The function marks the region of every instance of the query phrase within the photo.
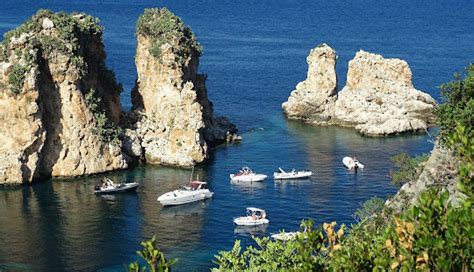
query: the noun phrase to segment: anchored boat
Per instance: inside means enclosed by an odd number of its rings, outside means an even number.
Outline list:
[[[236,225],[245,226],[253,226],[267,224],[269,223],[269,221],[266,217],[266,213],[265,210],[253,207],[249,207],[245,210],[247,211],[247,215],[246,216],[234,218],[234,222]]]
[[[294,169],[293,169],[289,172],[285,172],[282,168],[278,168],[279,170],[279,172],[275,172],[273,175],[274,179],[280,179],[278,180],[285,179],[299,179],[311,177],[312,173],[311,171],[307,171],[301,170],[303,171],[297,171]]]
[[[234,174],[230,174],[230,179],[233,181],[245,181],[249,182],[258,181],[262,181],[267,178],[267,175],[262,174],[258,174],[254,172],[248,167],[243,167],[238,173]]]
[[[364,165],[358,161],[356,157],[353,158],[349,157],[345,156],[342,161],[345,166],[350,170],[364,169]]]
[[[132,191],[136,190],[138,186],[138,182],[126,183],[119,183],[117,184],[108,178],[104,178],[101,185],[96,185],[94,189],[94,193],[99,194],[108,194],[125,192]]]

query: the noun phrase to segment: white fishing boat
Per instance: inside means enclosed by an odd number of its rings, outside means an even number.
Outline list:
[[[364,165],[357,160],[357,158],[348,157],[344,157],[342,161],[345,166],[349,169],[352,170],[363,169],[364,167]]]
[[[258,174],[254,172],[248,167],[243,167],[238,173],[234,174],[230,174],[230,179],[233,181],[243,181],[245,182],[262,181],[267,178],[267,175],[262,174]]]
[[[238,217],[233,220],[236,225],[245,226],[253,226],[267,224],[269,223],[269,221],[266,217],[266,213],[265,210],[257,208],[251,207],[246,208],[247,214],[246,216]]]
[[[117,184],[108,178],[104,178],[101,185],[96,185],[94,189],[94,193],[99,194],[108,194],[126,192],[132,191],[136,190],[138,186],[138,182],[126,183],[119,183]]]
[[[299,231],[295,232],[279,232],[281,233],[271,235],[271,238],[275,239],[273,240],[288,241],[296,238],[300,233]]]
[[[293,168],[290,172],[286,172],[281,168],[277,168],[279,169],[279,171],[274,173],[273,175],[274,179],[279,179],[277,180],[284,179],[299,179],[306,178],[310,177],[313,173],[311,171],[307,171],[301,170],[303,171],[297,171],[294,169]]]

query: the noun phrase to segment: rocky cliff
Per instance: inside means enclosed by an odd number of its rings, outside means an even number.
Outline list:
[[[308,80],[297,85],[297,90],[293,92],[287,102],[282,105],[285,112],[289,118],[302,119],[312,123],[321,124],[330,124],[354,127],[361,133],[367,135],[387,135],[413,131],[424,130],[432,124],[434,117],[432,112],[436,105],[435,100],[427,94],[415,89],[412,83],[412,73],[407,63],[399,59],[385,59],[380,55],[359,51],[349,63],[346,85],[336,96],[334,91],[325,91],[321,84],[308,84],[311,72],[312,77],[331,86],[336,85],[335,69],[326,67],[332,67],[323,53],[316,58],[312,52],[317,51],[334,52],[327,45],[313,49],[308,59]],[[328,59],[335,59],[335,55]],[[316,59],[316,61],[309,61],[311,59]]]
[[[0,46],[0,135],[0,151],[3,155],[0,159],[0,183],[15,183],[30,182],[35,179],[52,176],[78,176],[125,168],[127,164],[121,152],[121,143],[118,138],[119,130],[114,124],[119,121],[121,111],[118,97],[122,87],[116,83],[114,74],[106,68],[104,48],[102,41],[102,29],[95,18],[82,14],[53,13],[41,9],[37,14],[16,29],[5,34],[5,38]]]
[[[449,201],[454,204],[463,196],[457,188],[458,178],[458,171],[460,164],[459,160],[453,155],[452,151],[443,147],[438,142],[432,151],[428,161],[425,162],[423,166],[423,170],[417,180],[414,180],[404,184],[393,198],[387,200],[386,205],[398,211],[410,206],[416,202],[421,193],[431,187],[438,187],[448,191],[450,196]]]
[[[143,148],[146,162],[152,164],[173,165],[187,167],[206,160],[210,146],[235,138],[236,128],[224,117],[217,118],[213,116],[213,105],[208,99],[205,83],[206,76],[197,73],[201,48],[190,28],[184,25],[181,19],[165,8],[160,9],[147,9],[140,17],[137,24],[137,39],[136,62],[138,78],[132,96],[135,120],[131,122],[136,138]]]

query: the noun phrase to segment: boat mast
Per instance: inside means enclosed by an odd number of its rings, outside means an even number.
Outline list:
[[[192,172],[190,178],[190,182],[192,182],[193,175],[194,169],[194,165],[192,168]]]

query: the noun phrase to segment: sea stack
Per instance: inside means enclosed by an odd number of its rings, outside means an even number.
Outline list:
[[[379,136],[424,130],[434,123],[433,109],[437,106],[435,100],[429,95],[414,88],[412,81],[412,73],[407,63],[399,59],[385,59],[381,55],[369,53],[361,50],[356,55],[354,59],[349,62],[346,85],[338,94],[332,93],[326,95],[326,103],[321,111],[321,103],[314,103],[316,94],[320,95],[319,87],[314,87],[304,92],[311,95],[293,95],[297,91],[292,92],[288,102],[283,103],[283,109],[289,118],[295,118],[318,124],[329,124],[353,127],[362,134],[372,136]],[[329,70],[327,75],[318,71],[317,76],[322,79],[333,77],[334,70]],[[288,104],[295,105],[299,104],[306,106],[301,108],[293,107],[290,112]],[[312,70],[311,65],[308,74]],[[322,101],[319,97],[316,101]]]
[[[322,124],[328,121],[331,117],[334,108],[334,104],[337,97],[337,86],[336,63],[337,58],[335,50],[330,47],[326,44],[322,44],[311,50],[307,60],[308,66],[307,79],[296,85],[296,90],[292,91],[288,101],[283,103],[282,107],[288,118],[308,120],[312,122]]]
[[[205,83],[206,76],[198,73],[199,58],[201,53],[201,47],[191,29],[185,25],[181,19],[165,8],[155,8],[145,10],[138,20],[137,25],[137,37],[136,64],[138,77],[132,94],[132,98],[135,120],[133,125],[142,145],[146,162],[152,164],[172,165],[182,167],[189,167],[204,161],[208,156],[208,147],[236,138],[237,128],[225,118],[221,117],[217,118],[213,116],[213,105],[208,99]]]
[[[5,34],[5,38],[0,46],[0,141],[0,151],[2,155],[0,162],[0,184],[27,183],[37,178],[78,176],[126,168],[127,164],[121,152],[121,142],[118,138],[120,131],[115,125],[119,120],[121,110],[119,100],[121,86],[116,82],[114,74],[105,65],[105,54],[102,39],[102,29],[96,18],[83,14],[54,13],[41,9],[37,14],[17,28]]]

